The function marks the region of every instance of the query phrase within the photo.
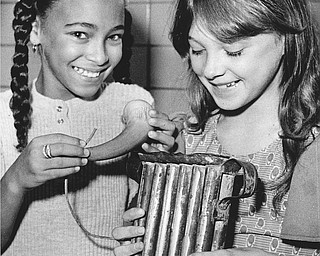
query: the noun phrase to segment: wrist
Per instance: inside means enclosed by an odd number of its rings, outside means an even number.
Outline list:
[[[1,182],[1,188],[2,192],[0,193],[3,195],[5,194],[11,197],[23,197],[26,190],[26,189],[21,186],[15,177],[15,175],[12,175],[9,170],[8,170],[6,174],[2,177]]]

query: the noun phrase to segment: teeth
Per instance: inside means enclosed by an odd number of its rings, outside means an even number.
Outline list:
[[[100,74],[100,72],[93,72],[86,70],[83,69],[78,67],[74,67],[73,69],[79,74],[85,77],[94,78],[98,77]]]
[[[233,82],[226,85],[227,89],[229,87],[231,87],[236,85],[236,82]]]

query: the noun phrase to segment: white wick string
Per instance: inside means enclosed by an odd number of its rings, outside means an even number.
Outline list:
[[[94,128],[87,140],[85,141],[86,143],[86,145],[90,142],[94,135],[97,130],[97,128]]]
[[[64,183],[64,191],[67,203],[70,211],[72,215],[76,222],[79,226],[84,232],[87,236],[89,236],[97,238],[109,239],[114,240],[112,237],[103,235],[97,235],[90,232],[83,226],[78,215],[76,213],[72,207],[68,196],[68,178],[65,178]],[[86,141],[86,144],[88,144],[93,137],[97,129],[98,128],[94,128],[92,132]]]

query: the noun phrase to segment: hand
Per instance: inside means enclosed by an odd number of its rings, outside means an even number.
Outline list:
[[[149,144],[145,142],[142,146],[143,150],[149,153],[163,151],[165,152],[174,151],[177,145],[175,140],[177,136],[182,129],[183,125],[182,121],[177,119],[173,120],[174,119],[169,119],[168,115],[159,112],[155,110],[150,110],[149,113],[150,118],[149,119],[149,125],[155,127],[155,130],[148,133],[149,138],[154,142]]]
[[[263,256],[274,255],[276,254],[266,252],[260,249],[255,248],[239,247],[241,248],[223,249],[217,250],[212,252],[208,252],[194,253],[189,256],[251,256]]]
[[[84,148],[86,144],[83,140],[66,135],[60,134],[53,134],[36,137],[32,140],[22,152],[10,168],[6,174],[7,177],[10,181],[11,188],[21,191],[39,186],[47,181],[69,175],[80,170],[80,167],[86,165],[88,161],[87,159],[89,155],[89,150]],[[49,156],[46,157],[44,149],[45,145],[49,145],[50,153],[49,151]]]
[[[115,239],[119,241],[120,245],[114,249],[114,254],[117,256],[122,256],[133,255],[143,250],[143,243],[139,242],[131,243],[132,239],[143,236],[145,232],[145,228],[136,226],[124,226],[122,227],[118,227],[113,230],[112,234]],[[123,214],[123,219],[125,223],[131,222],[140,218],[145,215],[145,211],[140,208],[132,208],[128,210]]]

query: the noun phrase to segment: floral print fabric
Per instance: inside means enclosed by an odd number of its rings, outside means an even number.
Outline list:
[[[242,161],[247,161],[253,164],[257,170],[259,179],[257,191],[251,198],[240,199],[235,221],[233,247],[256,247],[280,255],[320,255],[320,249],[306,249],[293,246],[285,243],[279,238],[280,236],[283,218],[285,213],[288,195],[283,198],[281,205],[280,212],[276,214],[272,204],[272,199],[275,191],[267,188],[268,184],[272,184],[281,174],[284,170],[285,165],[283,157],[281,139],[279,138],[272,143],[267,147],[255,153],[243,156],[231,155],[225,150],[218,140],[216,130],[218,114],[209,119],[203,131],[199,134],[195,134],[184,132],[186,150],[186,154],[199,153],[209,153],[230,156]]]

